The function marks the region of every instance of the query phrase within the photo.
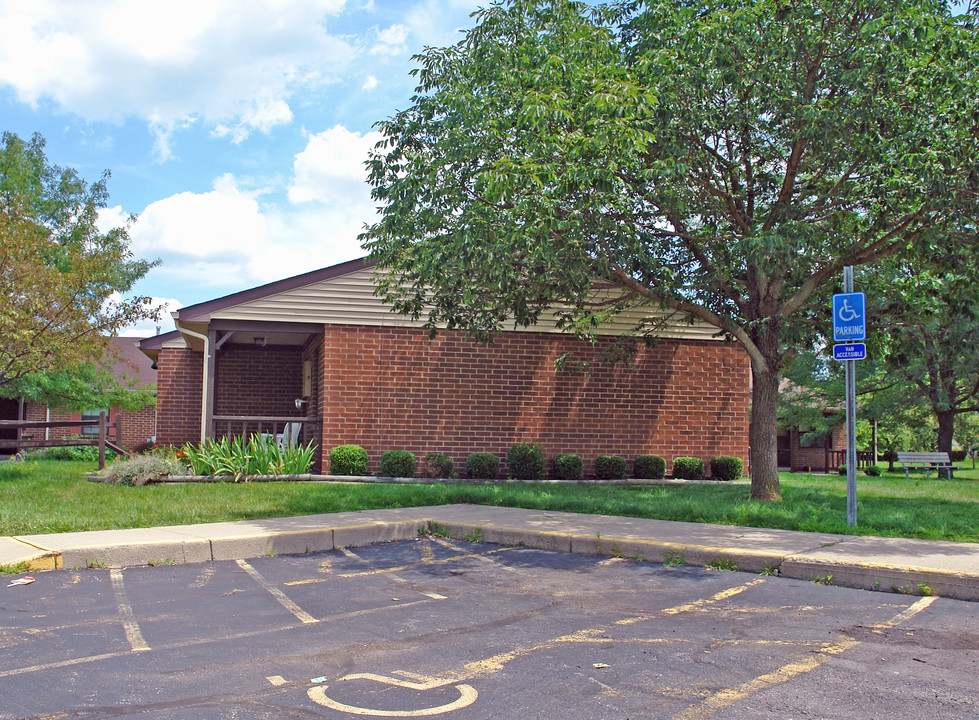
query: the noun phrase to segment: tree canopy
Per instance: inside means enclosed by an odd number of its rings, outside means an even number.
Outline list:
[[[454,47],[430,49],[416,57],[419,84],[411,106],[378,125],[384,135],[369,163],[374,198],[381,204],[381,217],[362,237],[380,267],[379,289],[397,310],[425,319],[431,327],[460,328],[482,338],[514,323],[528,325],[554,304],[567,305],[570,326],[584,333],[595,319],[635,305],[677,312],[709,323],[745,348],[752,368],[751,462],[752,498],[779,498],[775,440],[778,385],[783,366],[813,329],[806,315],[820,289],[847,265],[862,265],[901,253],[924,252],[947,239],[951,219],[979,215],[979,129],[976,33],[938,0],[873,1],[799,0],[647,0],[594,8],[565,0],[509,0],[475,12],[476,25]],[[596,279],[617,290],[602,308],[593,303]],[[631,335],[653,335],[655,328],[639,324]]]
[[[123,297],[154,263],[132,257],[127,226],[101,231],[97,223],[99,209],[106,207],[108,173],[91,185],[74,171],[51,164],[44,154],[44,139],[37,134],[27,143],[12,133],[4,133],[0,145],[0,394],[21,394],[25,388],[67,387],[65,375],[75,373],[90,384],[98,374],[86,365],[102,356],[109,336],[139,320],[157,316],[147,297]],[[38,392],[39,398],[57,395]]]

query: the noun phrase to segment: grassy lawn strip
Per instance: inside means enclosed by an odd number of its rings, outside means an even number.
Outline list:
[[[960,469],[953,481],[912,477],[908,482],[901,473],[885,473],[881,478],[858,477],[858,527],[855,533],[846,526],[845,477],[782,474],[783,502],[767,504],[750,502],[746,486],[639,486],[627,487],[508,483],[496,485],[350,485],[307,483],[266,483],[155,485],[136,488],[88,482],[84,477],[94,466],[87,462],[33,461],[0,464],[0,536],[229,521],[394,507],[466,503],[845,534],[863,534],[979,542],[979,471]]]

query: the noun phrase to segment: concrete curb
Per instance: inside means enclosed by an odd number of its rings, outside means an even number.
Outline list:
[[[292,555],[416,538],[423,533],[473,541],[557,551],[752,572],[863,589],[917,594],[933,594],[965,600],[979,600],[979,544],[824,534],[526,510],[487,506],[446,505],[184,526],[0,538],[0,566],[26,562],[31,570],[62,568],[172,564],[248,558],[269,555]]]

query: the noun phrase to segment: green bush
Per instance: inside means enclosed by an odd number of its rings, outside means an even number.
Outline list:
[[[595,478],[605,480],[622,479],[626,477],[627,463],[624,457],[616,455],[601,455],[596,457],[594,466]]]
[[[511,446],[506,455],[509,477],[518,480],[539,480],[545,467],[545,459],[543,451],[539,443],[523,442]]]
[[[142,486],[149,482],[156,482],[164,480],[170,476],[178,476],[186,474],[188,470],[181,462],[174,457],[170,457],[160,454],[148,454],[144,455],[136,455],[131,458],[119,460],[107,466],[101,478],[107,483],[135,486]]]
[[[847,466],[846,464],[842,464],[838,466],[837,470],[839,475],[843,476],[847,474]]]
[[[711,476],[716,479],[724,481],[732,481],[740,478],[743,473],[743,462],[740,458],[729,456],[714,456],[710,462]]]
[[[41,448],[26,450],[21,453],[23,459],[66,461],[98,461],[98,448],[93,446],[66,446],[60,447]],[[107,460],[115,458],[116,454],[112,449],[107,447],[105,451],[105,456]]]
[[[636,457],[634,464],[634,477],[641,479],[665,479],[666,462],[664,458],[654,455],[641,455]]]
[[[877,477],[881,475],[881,469],[876,465],[872,465],[865,468],[864,471],[867,476]]]
[[[673,470],[672,474],[675,479],[686,479],[695,480],[703,478],[705,470],[703,460],[699,458],[687,457],[678,457],[673,460]]]
[[[964,449],[956,449],[950,451],[949,455],[951,462],[960,462],[966,460],[968,450]]]
[[[555,479],[568,480],[582,480],[584,467],[582,458],[576,454],[570,453],[561,453],[556,455],[552,459],[552,475]]]
[[[400,450],[390,450],[382,454],[380,468],[380,475],[383,477],[400,477],[409,478],[414,477],[416,469],[416,459],[414,454],[408,451]]]
[[[424,462],[425,476],[429,478],[451,478],[453,474],[454,464],[452,460],[448,455],[438,452],[433,452],[426,455]]]
[[[477,452],[469,455],[466,462],[466,474],[469,479],[496,479],[499,474],[500,461],[496,456],[490,453]]]
[[[364,476],[368,474],[368,456],[366,451],[362,446],[349,444],[335,447],[329,452],[330,474],[344,476]]]

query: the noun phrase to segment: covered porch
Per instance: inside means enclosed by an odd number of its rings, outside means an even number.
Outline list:
[[[314,324],[229,320],[211,320],[207,322],[183,322],[177,321],[177,331],[142,341],[141,349],[156,360],[164,353],[170,353],[172,370],[160,373],[158,384],[168,386],[161,400],[170,405],[165,416],[183,418],[183,428],[159,427],[159,443],[170,444],[260,434],[271,435],[290,444],[321,443],[320,393],[322,326]],[[192,415],[199,418],[199,434],[190,430],[195,425],[186,421]],[[314,466],[319,470],[321,459],[318,450]]]

